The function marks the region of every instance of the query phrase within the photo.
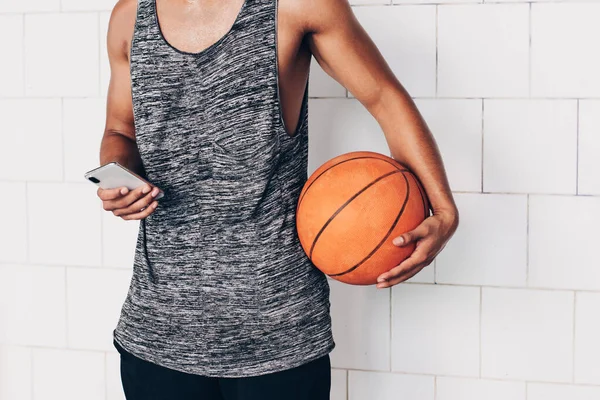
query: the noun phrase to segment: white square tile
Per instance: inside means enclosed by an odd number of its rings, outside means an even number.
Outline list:
[[[32,371],[31,358],[32,360],[31,350],[23,347],[16,347],[0,346],[0,400],[32,400],[31,388],[32,384],[31,377]]]
[[[0,262],[25,262],[27,259],[27,228],[26,201],[26,187],[24,183],[12,182],[2,182],[0,186],[0,225]]]
[[[473,287],[407,284],[394,286],[392,298],[392,370],[401,372],[469,376],[477,376],[479,369],[479,311],[480,289]]]
[[[600,388],[596,387],[588,387],[568,385],[529,383],[528,386],[528,400],[597,400],[600,396]]]
[[[126,400],[124,393],[121,379],[120,368],[120,356],[117,352],[106,353],[106,400]]]
[[[531,12],[531,95],[537,97],[600,97],[600,77],[598,73],[600,69],[600,54],[598,47],[597,39],[600,35],[600,26],[597,22],[600,11],[600,4],[596,2],[581,4],[567,3],[557,4],[533,4]],[[556,21],[560,21],[560,29],[557,29]]]
[[[31,96],[61,96],[65,97],[88,96],[96,96],[99,92],[99,40],[98,17],[97,13],[65,13],[63,14],[29,14],[25,16],[26,95]]]
[[[600,271],[598,264],[597,248],[600,241],[600,232],[597,225],[600,220],[600,197],[549,196],[531,196],[530,200],[529,251],[529,285],[533,287],[600,290]]]
[[[505,382],[481,379],[463,378],[437,377],[436,382],[436,391],[437,395],[436,400],[526,400],[526,387],[524,382]]]
[[[116,326],[122,306],[128,291],[131,278],[131,271],[119,270],[108,270],[89,268],[67,268],[68,343],[69,348],[95,350],[102,350],[109,351],[114,349],[112,342],[113,338],[112,333]]]
[[[101,212],[106,212],[102,209],[101,202],[97,197],[95,186],[88,183],[74,184],[28,183],[29,231],[30,261],[36,263],[95,266],[101,265]]]
[[[35,349],[33,353],[33,391],[35,400],[105,400],[105,353],[65,350],[43,349]]]
[[[331,354],[332,367],[377,370],[390,370],[390,294],[388,290],[377,289],[373,286],[355,286],[342,283],[330,279],[331,297],[331,312],[333,327],[333,333],[336,343],[336,347]]]
[[[547,193],[556,194],[575,194],[576,189],[577,143],[577,101],[565,100],[484,100],[484,191],[489,192]]]
[[[579,104],[579,145],[578,194],[585,194],[600,195],[600,157],[597,156],[600,154],[600,101],[596,100],[581,100]]]
[[[528,95],[529,18],[529,6],[525,4],[495,4],[491,5],[454,5],[438,6],[438,95],[442,97],[520,97]]]
[[[600,336],[600,321],[598,317],[598,311],[600,308],[600,293],[590,293],[580,292],[576,295],[575,340],[575,382],[586,384],[600,384],[600,344],[598,340]]]
[[[24,95],[23,34],[23,19],[22,15],[5,15],[0,17],[0,53],[5,61],[0,64],[0,96],[5,97],[15,97]],[[2,1],[0,1],[0,11],[3,6]]]
[[[0,12],[7,13],[37,12],[59,11],[60,7],[60,0],[17,0],[19,1],[11,0],[0,0]]]
[[[100,145],[104,132],[106,116],[106,98],[89,98],[87,99],[63,99],[63,105],[65,181],[81,182],[86,181],[83,176],[85,172],[99,166]]]
[[[452,190],[457,191],[481,191],[482,147],[482,100],[477,100],[433,99],[429,100],[416,100],[416,104],[435,138],[441,153],[446,171]]]
[[[435,6],[419,5],[421,6],[396,6],[354,7],[354,13],[362,26],[373,41],[400,82],[412,96],[423,97],[435,95],[435,36],[436,32],[435,21]]]
[[[100,29],[100,94],[103,98],[107,96],[109,83],[111,74],[109,61],[108,57],[107,46],[107,38],[109,22],[111,14],[110,12],[102,12],[99,17]]]
[[[369,399],[386,400],[408,399],[421,400],[434,400],[434,377],[430,376],[425,376],[363,371],[349,371],[349,395],[348,400],[365,400]]]
[[[346,97],[346,89],[333,78],[330,76],[321,68],[316,59],[313,58],[311,62],[309,80],[309,97],[315,97],[319,98],[328,97]]]
[[[311,99],[309,103],[310,114],[309,123],[309,147],[308,172],[309,176],[321,165],[330,159],[338,155],[353,151],[375,151],[389,156],[390,152],[383,132],[375,119],[357,99]]]
[[[48,346],[64,346],[66,342],[65,269],[58,267],[15,265],[0,265],[0,322],[0,343],[23,345]]]
[[[418,273],[411,278],[405,282],[418,283],[435,283],[435,275],[434,271],[435,259],[432,263],[424,268]]]
[[[103,266],[126,268],[132,269],[135,255],[135,249],[139,232],[140,224],[140,220],[124,220],[107,211],[102,213],[102,240]]]
[[[2,146],[0,146],[0,179],[11,180],[39,180],[58,181],[62,179],[63,169],[62,165],[61,108],[61,99],[14,99],[12,100],[0,100],[0,119],[3,131],[8,133],[2,135]]]
[[[572,379],[573,339],[573,308],[574,296],[572,292],[512,289],[483,288],[481,341],[482,357],[482,377],[502,379],[566,382]]]
[[[117,2],[116,0],[88,0],[84,1],[78,0],[61,0],[61,5],[62,11],[93,11],[110,10],[114,7]]]
[[[338,369],[332,369],[331,376],[331,383],[330,400],[347,400],[347,371]]]
[[[461,217],[461,221],[455,234],[437,257],[436,272],[437,272],[436,283],[446,283],[501,286],[525,286],[527,270],[527,195],[477,194],[455,194],[455,198]]]

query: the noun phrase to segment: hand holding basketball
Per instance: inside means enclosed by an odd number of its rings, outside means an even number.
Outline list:
[[[411,256],[389,271],[380,275],[378,278],[377,288],[387,288],[409,279],[431,263],[434,259],[444,247],[457,228],[458,222],[458,214],[454,212],[438,212],[424,220],[420,225],[411,231],[396,237],[393,240],[394,245],[401,247],[416,243],[415,249]]]

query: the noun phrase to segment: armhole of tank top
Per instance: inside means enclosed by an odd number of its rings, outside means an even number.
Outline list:
[[[129,61],[130,83],[130,88],[132,105],[132,109],[134,125],[134,136],[136,131],[135,126],[136,117],[135,116],[135,110],[133,96],[132,62],[132,58],[134,43],[136,36],[138,26],[140,9],[140,2],[144,0],[136,0],[136,11],[133,30],[131,37],[129,53]]]
[[[292,132],[292,136],[288,133],[283,114],[281,97],[280,94],[280,83],[278,55],[279,54],[278,47],[278,16],[279,0],[274,1],[275,6],[274,17],[274,30],[275,68],[276,100],[279,118],[279,123],[284,133],[289,139],[293,140],[297,139],[301,130],[305,124],[305,115],[308,111],[308,94],[309,88],[310,68],[307,78],[299,115],[296,124],[296,129]]]

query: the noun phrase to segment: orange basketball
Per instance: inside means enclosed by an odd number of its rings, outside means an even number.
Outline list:
[[[327,275],[342,282],[358,285],[375,284],[378,276],[396,266],[414,251],[414,243],[401,248],[392,243],[392,239],[418,226],[429,214],[429,204],[425,192],[417,178],[402,164],[390,157],[376,152],[361,151],[347,153],[336,157],[321,165],[307,180],[299,197],[296,212],[296,227],[302,247],[314,265]]]

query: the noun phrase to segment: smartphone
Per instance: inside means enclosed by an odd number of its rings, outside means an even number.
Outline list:
[[[110,162],[85,173],[84,178],[104,189],[111,189],[124,186],[131,190],[133,190],[147,183],[152,184],[146,180],[120,164],[117,162]],[[164,195],[162,189],[154,199],[161,199]]]

